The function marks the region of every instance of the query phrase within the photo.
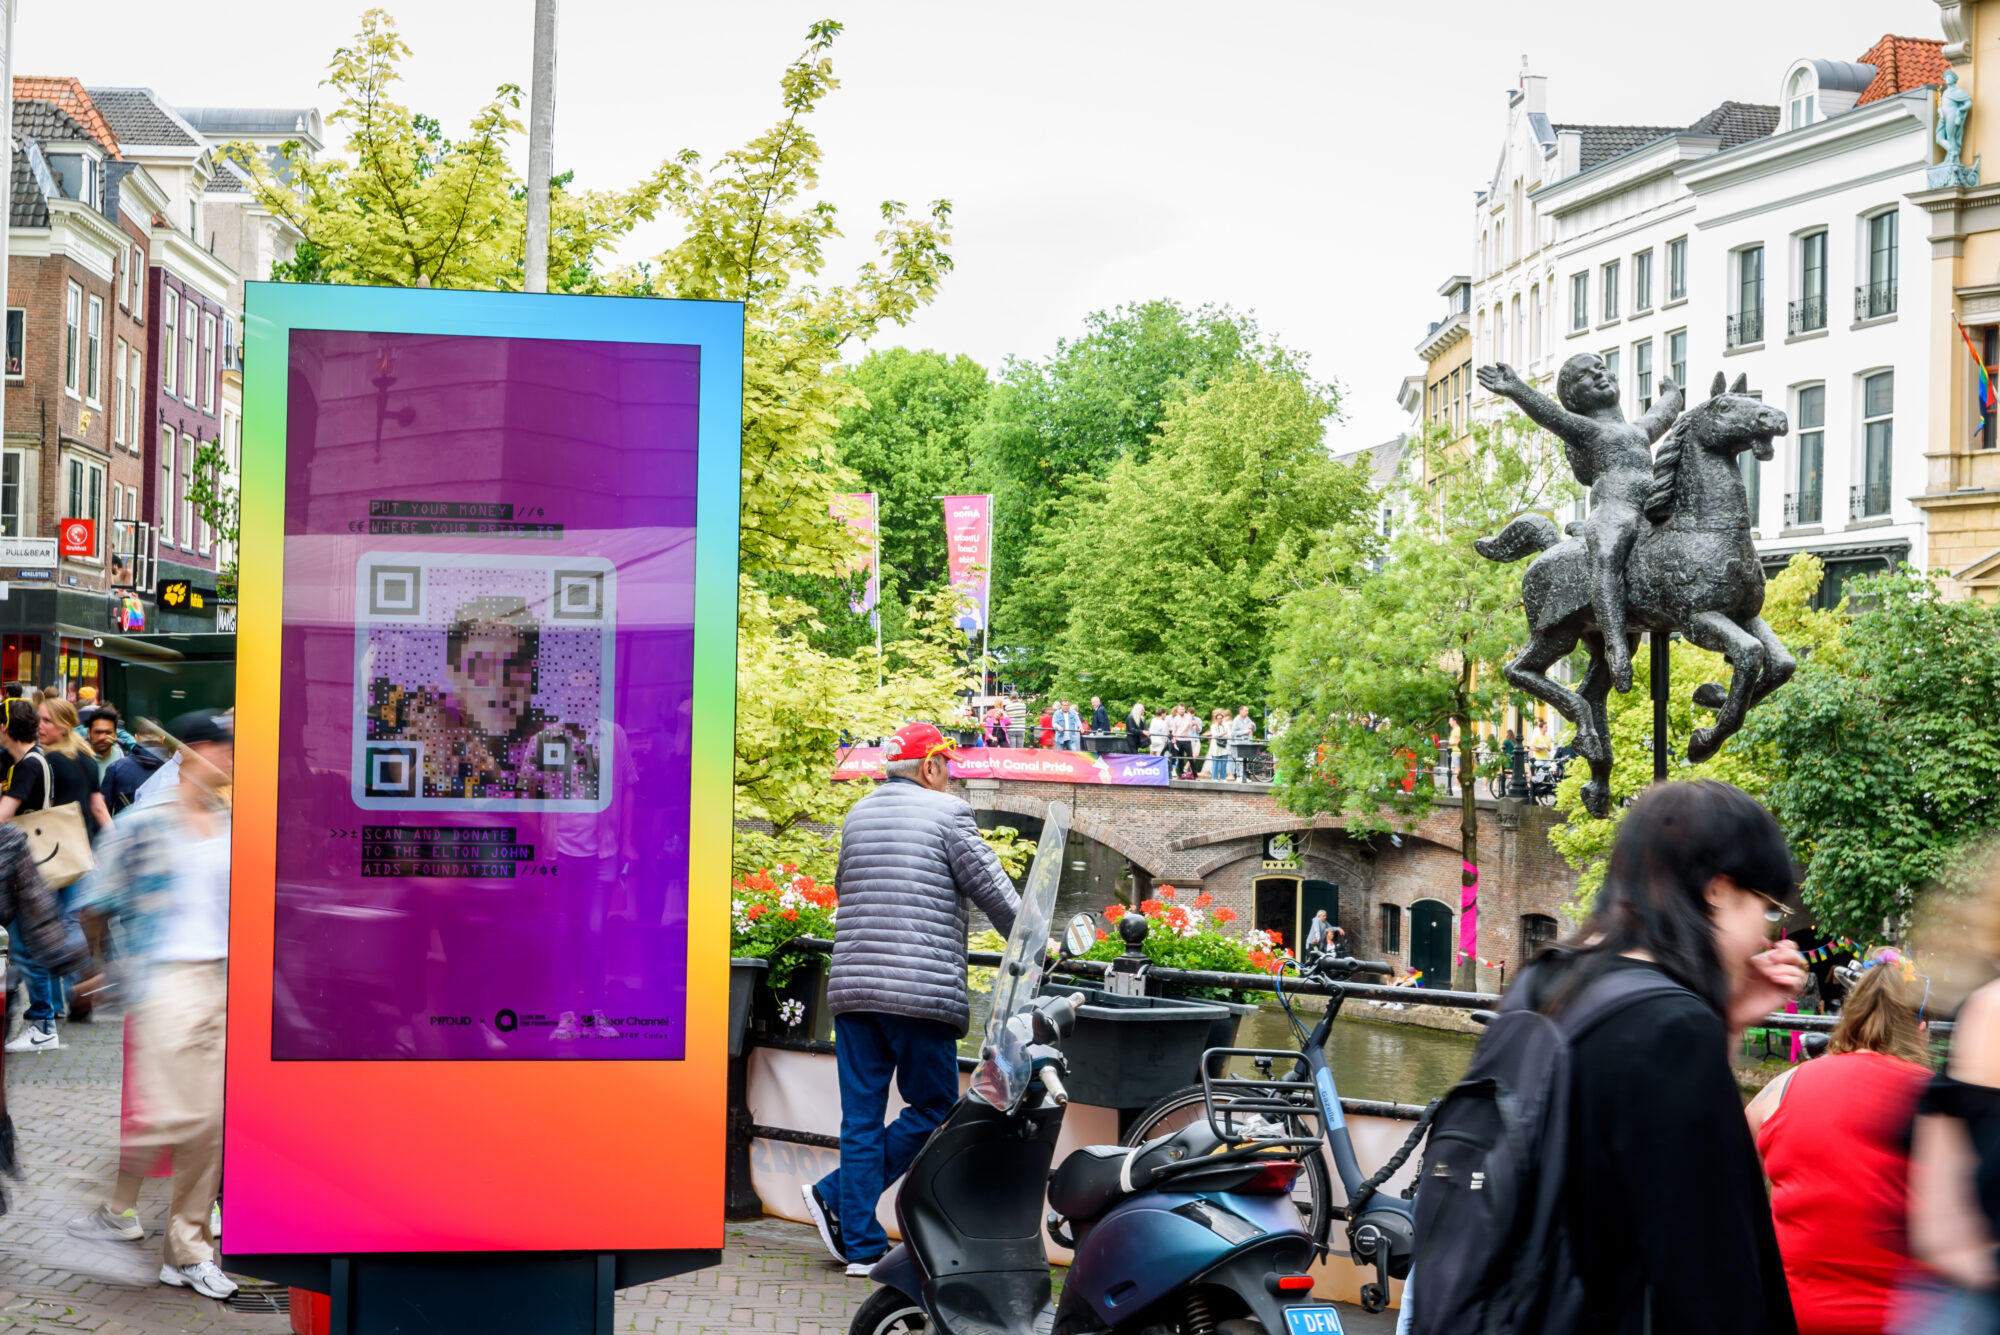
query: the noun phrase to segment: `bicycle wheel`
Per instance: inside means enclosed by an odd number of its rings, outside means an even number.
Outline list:
[[[1196,1084],[1171,1093],[1156,1101],[1133,1121],[1121,1143],[1129,1147],[1178,1131],[1207,1117],[1206,1104],[1202,1087]],[[1302,1170],[1292,1190],[1293,1201],[1315,1242],[1325,1242],[1333,1211],[1330,1199],[1330,1181],[1323,1148],[1302,1157]],[[1290,1134],[1315,1138],[1320,1136],[1318,1116],[1304,1116],[1293,1119],[1298,1125],[1287,1129]]]

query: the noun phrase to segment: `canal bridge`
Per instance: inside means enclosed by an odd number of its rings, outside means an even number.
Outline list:
[[[989,826],[1007,825],[1036,836],[1049,803],[1063,800],[1073,811],[1064,900],[1097,908],[1118,899],[1133,903],[1170,884],[1183,901],[1205,891],[1257,928],[1278,930],[1292,944],[1321,907],[1346,930],[1354,953],[1387,960],[1433,985],[1497,992],[1505,973],[1557,932],[1561,911],[1575,893],[1576,878],[1546,837],[1559,818],[1552,809],[1510,800],[1478,799],[1477,957],[1470,962],[1457,959],[1465,919],[1461,898],[1461,812],[1457,800],[1438,806],[1412,830],[1359,836],[1338,816],[1299,817],[1278,804],[1267,784],[1177,780],[1166,787],[969,778],[951,783]]]

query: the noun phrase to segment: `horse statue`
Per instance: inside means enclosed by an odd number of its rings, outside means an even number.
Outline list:
[[[1691,694],[1696,706],[1715,711],[1714,724],[1695,730],[1686,753],[1693,764],[1707,759],[1740,728],[1749,710],[1792,677],[1797,662],[1761,616],[1765,578],[1751,536],[1751,517],[1737,455],[1749,448],[1760,461],[1773,459],[1773,438],[1788,432],[1786,414],[1748,396],[1745,375],[1730,386],[1718,372],[1707,400],[1681,413],[1658,447],[1644,512],[1651,525],[1637,536],[1626,564],[1628,634],[1681,632],[1694,644],[1721,654],[1732,668],[1729,686],[1705,682]],[[1600,818],[1609,813],[1612,754],[1605,706],[1611,684],[1602,633],[1590,608],[1589,554],[1581,538],[1564,536],[1547,516],[1530,512],[1517,517],[1499,534],[1474,543],[1481,555],[1505,563],[1539,552],[1524,573],[1522,589],[1532,640],[1503,670],[1510,684],[1552,706],[1575,725],[1574,749],[1590,764],[1591,777],[1581,790],[1585,808]],[[1574,691],[1545,674],[1582,642],[1589,651],[1588,669]]]

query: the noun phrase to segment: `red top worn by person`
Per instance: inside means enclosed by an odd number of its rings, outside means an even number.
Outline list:
[[[1908,1270],[1908,1139],[1916,1104],[1930,1077],[1927,1038],[1908,996],[1902,956],[1887,950],[1868,966],[1846,1002],[1827,1055],[1794,1068],[1759,1094],[1747,1110],[1771,1188],[1771,1205],[1786,1277],[1801,1335],[1873,1335],[1884,1330],[1897,1281]]]
[[[1053,710],[1046,708],[1042,712],[1037,722],[1037,726],[1039,733],[1039,745],[1043,748],[1051,748],[1054,744]]]

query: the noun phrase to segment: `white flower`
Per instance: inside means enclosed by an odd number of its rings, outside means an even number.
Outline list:
[[[780,1017],[788,1027],[794,1027],[800,1023],[804,1014],[804,1007],[802,1002],[795,998],[790,998],[783,1001],[779,1007]]]

